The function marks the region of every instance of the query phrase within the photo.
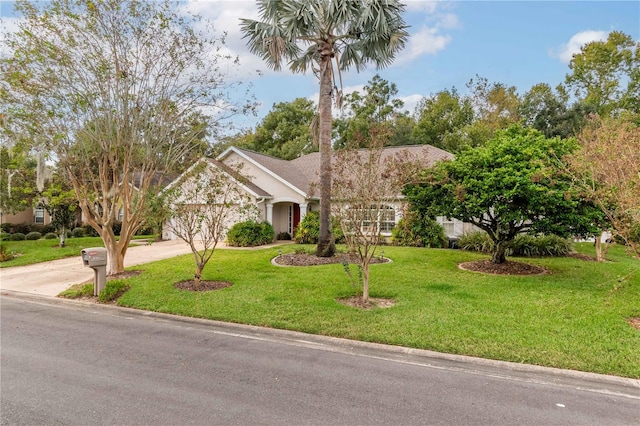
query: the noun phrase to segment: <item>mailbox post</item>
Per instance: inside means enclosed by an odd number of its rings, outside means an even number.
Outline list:
[[[98,296],[101,291],[106,287],[106,282],[107,249],[100,247],[96,247],[92,248],[86,248],[81,251],[82,255],[83,265],[92,268],[94,271],[94,296]]]

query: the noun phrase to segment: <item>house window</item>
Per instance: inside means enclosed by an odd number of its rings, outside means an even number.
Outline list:
[[[396,224],[395,219],[395,210],[393,207],[385,205],[379,206],[373,205],[368,208],[355,207],[350,207],[351,212],[348,216],[354,221],[360,222],[362,225],[362,230],[370,232],[379,232],[382,234],[390,234]]]
[[[34,212],[35,216],[34,223],[37,224],[44,224],[44,220],[45,216],[44,208],[36,208]]]
[[[122,222],[123,219],[124,209],[123,207],[120,207],[118,214],[118,221],[121,222]]]
[[[442,217],[437,217],[437,221],[444,229],[445,235],[451,237],[456,235],[455,222],[453,219],[449,219]]]

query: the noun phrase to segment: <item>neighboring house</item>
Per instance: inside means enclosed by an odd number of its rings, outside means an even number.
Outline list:
[[[319,176],[320,154],[316,152],[302,156],[293,160],[285,160],[235,147],[230,147],[214,160],[210,160],[210,164],[213,168],[217,162],[231,166],[237,164],[242,164],[242,174],[251,180],[243,184],[243,188],[256,207],[259,219],[269,222],[274,228],[276,235],[285,232],[293,236],[298,225],[309,211],[319,211]],[[452,154],[428,145],[413,145],[415,146],[389,147],[383,150],[383,159],[405,152],[410,156],[420,159],[424,166],[429,166],[440,160],[453,158]],[[403,203],[388,203],[389,211],[381,218],[383,235],[391,235],[391,230],[402,217],[404,207]],[[449,221],[443,218],[438,218],[448,236],[457,237],[467,230],[468,225],[456,220]],[[178,239],[166,227],[163,231],[163,239]]]
[[[10,223],[11,224],[30,224],[47,225],[51,223],[51,218],[44,208],[28,208],[24,210],[13,214],[5,213],[0,210],[0,224]]]

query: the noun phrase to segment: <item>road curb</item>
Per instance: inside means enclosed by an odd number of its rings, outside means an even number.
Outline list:
[[[212,329],[218,333],[253,339],[274,341],[321,350],[343,353],[404,363],[423,365],[433,368],[454,370],[505,378],[505,379],[563,386],[605,394],[624,396],[640,400],[640,380],[630,378],[505,361],[487,359],[464,355],[449,354],[422,349],[353,340],[286,330],[175,315],[93,302],[32,294],[2,289],[1,296],[55,305],[66,305],[105,311],[121,315],[135,316],[167,321],[184,323]]]

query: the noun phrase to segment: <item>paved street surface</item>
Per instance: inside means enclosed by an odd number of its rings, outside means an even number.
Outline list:
[[[3,292],[0,309],[1,353],[0,399],[0,425],[34,425],[235,424],[320,425],[351,424],[439,424],[640,425],[640,381],[452,356],[281,331],[198,320],[8,292]]]

